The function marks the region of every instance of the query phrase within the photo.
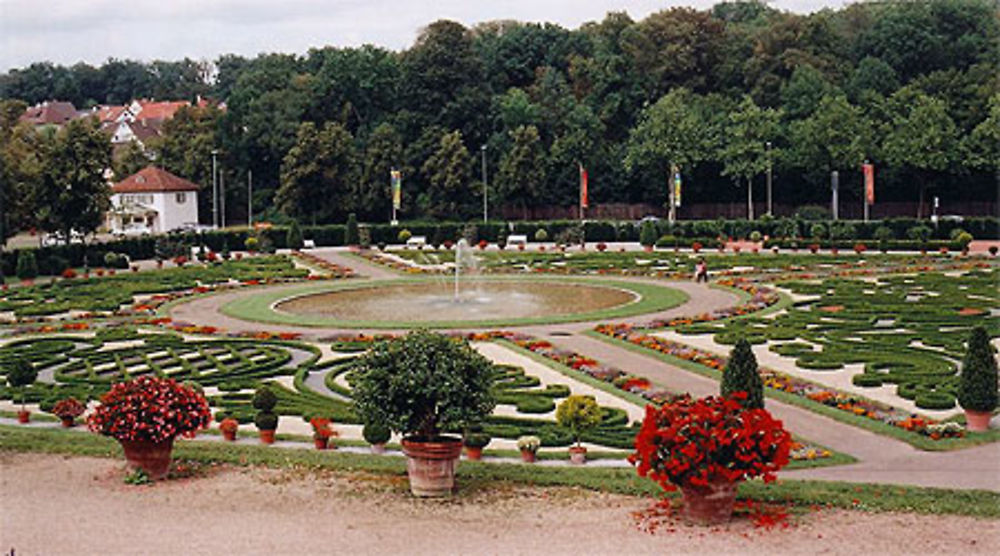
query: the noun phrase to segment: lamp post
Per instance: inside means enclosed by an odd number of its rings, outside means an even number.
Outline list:
[[[486,159],[487,145],[483,144],[481,147],[481,160],[482,170],[483,192],[483,221],[485,224],[488,220],[488,193],[487,172]]]
[[[773,216],[772,208],[772,168],[771,151],[772,143],[767,140],[766,145],[767,166],[766,183],[767,205],[767,216]]]
[[[214,148],[211,152],[212,156],[212,169],[213,199],[212,197],[213,228],[218,228],[219,221],[218,214],[218,193],[217,170],[217,158],[218,150]]]
[[[248,183],[247,181],[248,189],[248,228],[252,229],[253,222],[252,219],[252,168],[248,172]]]

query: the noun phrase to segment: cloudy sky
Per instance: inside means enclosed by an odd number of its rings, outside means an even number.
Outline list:
[[[717,0],[287,0],[0,0],[0,72],[44,60],[67,65],[82,61],[97,65],[110,57],[140,59],[213,59],[224,52],[252,56],[262,52],[305,52],[308,48],[327,45],[352,46],[370,43],[398,50],[411,45],[421,27],[440,18],[454,19],[468,25],[498,19],[555,22],[572,29],[584,22],[602,19],[607,11],[627,11],[635,20],[670,6],[685,5],[706,9]],[[771,0],[771,6],[804,14],[825,7],[842,7],[848,0]]]

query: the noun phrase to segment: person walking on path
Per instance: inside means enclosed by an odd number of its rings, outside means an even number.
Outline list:
[[[695,278],[696,282],[708,282],[708,275],[707,266],[704,259],[702,257],[696,265],[695,272]]]

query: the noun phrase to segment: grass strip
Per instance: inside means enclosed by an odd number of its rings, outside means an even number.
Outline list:
[[[797,505],[842,508],[876,512],[887,511],[1000,518],[1000,493],[982,490],[958,490],[920,487],[817,481],[783,480],[767,485],[757,480],[740,484],[740,498]],[[646,497],[660,496],[660,488],[652,481],[638,477],[634,470],[590,467],[554,467],[518,464],[501,464],[463,461],[458,467],[458,498],[476,489],[491,488],[505,483],[519,485],[577,487],[590,490]],[[406,465],[403,458],[307,449],[283,449],[271,447],[191,442],[182,441],[175,444],[174,459],[211,463],[222,463],[243,466],[258,465],[276,468],[306,467],[347,472],[365,472],[403,476]],[[121,449],[115,441],[95,435],[84,435],[57,429],[43,430],[0,425],[0,446],[7,452],[45,453],[122,459]]]

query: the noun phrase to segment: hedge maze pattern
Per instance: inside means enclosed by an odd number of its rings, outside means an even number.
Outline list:
[[[885,384],[896,385],[896,395],[915,402],[918,407],[937,410],[954,408],[958,381],[957,370],[971,326],[984,325],[991,337],[1000,336],[1000,294],[996,284],[1000,273],[993,269],[971,271],[958,276],[935,273],[881,277],[874,281],[846,279],[829,279],[816,282],[798,281],[781,284],[795,293],[817,297],[795,303],[788,311],[772,318],[752,317],[724,322],[696,324],[678,327],[677,331],[684,334],[712,333],[720,343],[731,344],[743,336],[753,343],[773,342],[768,349],[779,354],[795,358],[798,367],[819,372],[842,369],[845,364],[864,363],[864,372],[853,378],[854,385],[874,388]]]

